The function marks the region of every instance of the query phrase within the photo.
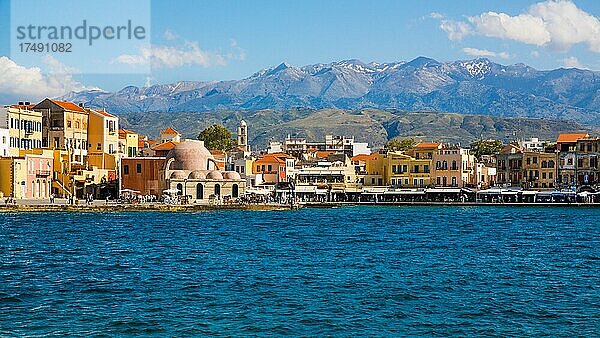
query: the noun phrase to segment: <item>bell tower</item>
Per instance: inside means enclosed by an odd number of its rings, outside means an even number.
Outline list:
[[[243,150],[247,152],[251,150],[248,144],[248,130],[247,123],[243,120],[241,120],[237,132],[237,140],[238,146],[243,148]]]

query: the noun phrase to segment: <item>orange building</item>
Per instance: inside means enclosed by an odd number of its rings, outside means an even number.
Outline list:
[[[165,157],[134,157],[130,158],[122,158],[122,188],[138,191],[144,195],[155,195],[159,196],[163,193],[159,189],[159,171],[163,168],[165,161]]]
[[[290,165],[292,170],[296,159],[284,153],[275,153],[273,154],[267,154],[254,162],[253,169],[253,174],[257,175],[261,175],[263,184],[266,184],[270,185],[288,181],[287,175]]]

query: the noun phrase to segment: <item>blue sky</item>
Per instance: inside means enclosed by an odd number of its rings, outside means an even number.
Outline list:
[[[419,56],[426,56],[445,61],[485,56],[502,64],[525,63],[539,69],[548,69],[573,66],[600,70],[600,43],[589,30],[598,27],[595,22],[600,16],[600,0],[576,0],[565,4],[552,1],[455,1],[439,0],[414,2],[402,1],[365,1],[347,0],[315,1],[311,0],[283,1],[260,0],[250,1],[201,1],[195,0],[164,1],[156,0],[151,2],[151,42],[153,50],[142,58],[130,49],[122,52],[124,65],[137,69],[143,62],[152,63],[151,73],[125,74],[91,74],[87,73],[70,75],[69,81],[84,87],[98,87],[108,90],[117,90],[125,86],[175,82],[179,80],[227,80],[244,78],[261,69],[274,66],[284,61],[298,66],[349,59],[382,62],[409,60]],[[0,55],[10,57],[10,28],[6,22],[10,15],[10,0],[0,0],[1,22]],[[568,24],[560,21],[563,14],[585,24],[572,36],[561,36],[561,25]],[[48,63],[29,60],[24,64],[16,63],[27,70],[38,66],[43,74],[48,72]],[[548,32],[535,31],[540,17],[548,28]],[[68,68],[81,68],[83,60],[69,60]],[[509,19],[500,28],[496,19],[503,16]],[[542,3],[541,7],[531,8],[537,3]],[[4,89],[0,80],[0,95]],[[569,9],[556,8],[557,4]]]

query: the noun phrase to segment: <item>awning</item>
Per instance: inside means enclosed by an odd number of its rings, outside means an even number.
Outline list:
[[[425,194],[425,191],[423,190],[395,190],[391,191],[385,191],[384,194],[389,195],[421,195]]]
[[[426,192],[429,193],[449,193],[458,194],[462,192],[462,189],[458,188],[433,188],[431,189],[427,189]]]

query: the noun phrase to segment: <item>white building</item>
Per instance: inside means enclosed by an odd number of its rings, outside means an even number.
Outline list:
[[[9,130],[6,128],[0,128],[0,157],[8,157],[9,155]]]
[[[529,140],[523,140],[518,142],[520,146],[526,150],[533,151],[543,151],[544,149],[544,145],[548,142],[542,141],[541,141],[537,138],[532,138]]]

